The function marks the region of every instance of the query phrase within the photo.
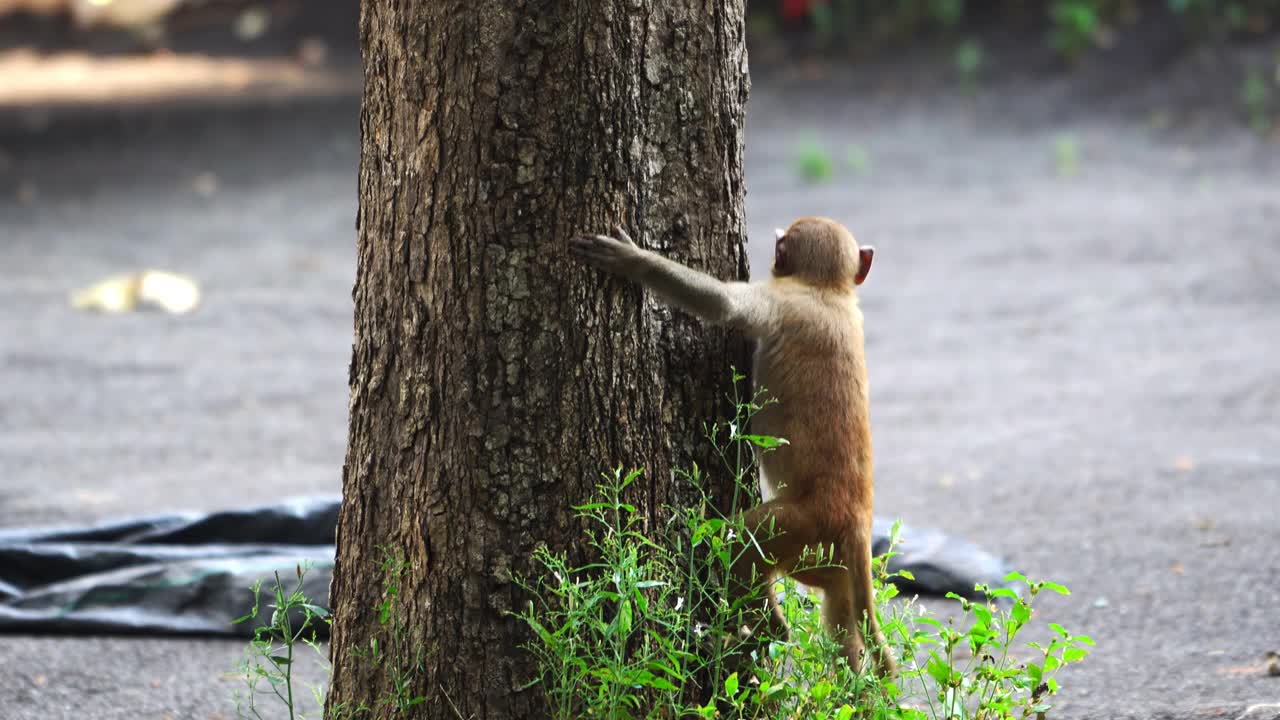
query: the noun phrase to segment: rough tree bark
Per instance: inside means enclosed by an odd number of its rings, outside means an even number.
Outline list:
[[[328,709],[369,704],[380,718],[396,664],[422,658],[411,689],[426,700],[412,710],[415,718],[523,718],[546,714],[538,690],[519,690],[531,676],[522,626],[503,614],[524,604],[512,575],[527,570],[536,543],[570,548],[582,538],[569,504],[586,498],[602,470],[617,464],[648,469],[638,500],[654,518],[662,503],[678,499],[672,466],[713,465],[701,440],[702,423],[725,415],[729,365],[745,361],[742,341],[657,305],[638,290],[568,261],[565,241],[574,233],[625,223],[637,241],[724,278],[745,277],[742,161],[744,110],[748,87],[742,0],[365,0],[360,24],[364,64],[354,351],[350,368],[350,431],[333,587],[332,682]],[[385,545],[409,564],[400,584],[404,636],[395,643],[377,617],[385,580],[377,565]],[[376,637],[384,659],[375,662],[367,652]]]

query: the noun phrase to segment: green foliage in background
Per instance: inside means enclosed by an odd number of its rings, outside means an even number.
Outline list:
[[[951,60],[959,87],[966,92],[976,91],[991,62],[977,32],[980,22],[987,26],[1004,26],[1020,33],[1040,33],[1047,47],[1067,64],[1074,64],[1100,48],[1108,48],[1125,41],[1124,29],[1158,14],[1179,20],[1188,38],[1201,42],[1253,37],[1280,30],[1280,0],[1006,0],[992,3],[970,0],[777,0],[766,4],[752,4],[748,25],[756,36],[771,36],[782,30],[802,29],[815,39],[818,47],[830,55],[857,54],[921,35],[942,36],[944,45],[951,47]],[[1239,75],[1239,105],[1244,118],[1260,135],[1276,134],[1280,127],[1280,54],[1263,68],[1255,61]],[[806,140],[797,151],[795,166],[801,178],[813,183],[831,180],[838,166],[818,143]]]
[[[1264,134],[1271,131],[1275,126],[1273,105],[1274,87],[1280,85],[1280,60],[1276,66],[1276,76],[1273,83],[1269,81],[1266,73],[1255,68],[1248,71],[1243,79],[1240,92],[1240,100],[1249,123],[1254,130]]]
[[[1261,33],[1280,27],[1280,0],[1038,0],[992,3],[967,0],[781,0],[777,5],[753,6],[753,14],[772,16],[776,10],[784,20],[807,20],[820,44],[827,48],[860,47],[860,41],[901,39],[925,31],[951,31],[980,13],[992,19],[1039,19],[1044,25],[1046,42],[1065,58],[1074,59],[1100,45],[1107,44],[1117,26],[1130,23],[1151,12],[1169,12],[1181,20],[1192,34],[1203,37]],[[753,27],[777,27],[776,23],[760,22]]]
[[[1080,164],[1080,144],[1075,135],[1067,133],[1055,137],[1053,150],[1055,170],[1060,177],[1071,177],[1077,174]]]
[[[959,45],[954,52],[954,61],[956,70],[962,86],[968,92],[974,91],[978,83],[978,79],[984,60],[984,53],[981,45],[976,40],[966,40]]]
[[[793,150],[793,166],[799,178],[804,182],[811,184],[820,184],[831,180],[840,175],[847,175],[847,170],[857,177],[865,177],[871,173],[873,164],[871,156],[866,148],[857,144],[848,145],[845,149],[842,162],[838,162],[836,155],[813,132],[803,135]]]
[[[835,161],[825,147],[814,137],[806,137],[796,146],[794,163],[796,171],[802,180],[809,183],[821,183],[829,180],[835,175]]]

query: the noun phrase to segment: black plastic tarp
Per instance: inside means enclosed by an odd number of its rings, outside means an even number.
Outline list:
[[[142,517],[85,527],[0,530],[0,632],[45,633],[179,634],[247,636],[253,631],[248,624],[232,624],[253,605],[251,586],[260,579],[266,588],[277,572],[285,583],[295,583],[295,570],[301,563],[310,566],[303,591],[318,604],[326,606],[339,501],[336,497],[304,498],[274,505],[213,513],[184,513]],[[908,569],[916,580],[900,582],[905,592],[940,596],[949,591],[972,597],[975,583],[1001,584],[1007,569],[1003,560],[967,542],[933,530],[906,527],[890,569]],[[886,550],[890,523],[876,519],[875,553]]]

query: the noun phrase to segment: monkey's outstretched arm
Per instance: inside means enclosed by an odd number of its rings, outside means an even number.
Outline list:
[[[732,325],[752,336],[767,333],[772,312],[770,296],[764,287],[740,282],[725,282],[638,247],[620,226],[615,228],[618,238],[600,235],[583,235],[570,240],[570,250],[576,257],[600,269],[620,275],[640,283],[654,292],[665,301],[712,323]]]

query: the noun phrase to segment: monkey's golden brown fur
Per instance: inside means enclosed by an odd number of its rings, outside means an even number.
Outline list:
[[[584,236],[571,240],[571,250],[584,261],[642,283],[669,302],[712,322],[730,324],[757,339],[754,380],[776,400],[756,416],[753,431],[787,439],[790,443],[761,456],[762,469],[772,497],[745,515],[746,524],[755,531],[762,554],[749,542],[734,569],[737,592],[763,588],[768,600],[767,636],[785,637],[786,624],[768,579],[787,573],[806,585],[823,589],[823,619],[843,646],[852,667],[859,667],[864,655],[863,628],[874,645],[872,657],[882,676],[897,671],[876,620],[871,575],[871,537],[873,494],[873,462],[862,319],[855,291],[870,269],[872,248],[860,248],[848,230],[830,218],[800,218],[778,237],[772,278],[756,283],[722,282],[635,246],[620,227],[618,237]],[[807,560],[818,547],[829,553],[819,569]]]

